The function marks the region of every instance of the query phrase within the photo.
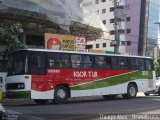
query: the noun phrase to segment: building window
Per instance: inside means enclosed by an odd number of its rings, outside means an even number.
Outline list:
[[[96,48],[99,48],[99,44],[96,44]]]
[[[127,41],[127,46],[131,46],[131,41]]]
[[[106,2],[106,0],[101,0],[102,2]]]
[[[126,10],[129,10],[129,5],[126,5]]]
[[[124,46],[125,46],[126,41],[121,41],[121,45]]]
[[[106,20],[101,21],[104,23],[102,24],[106,24]]]
[[[113,12],[114,11],[114,7],[111,7],[110,10],[110,12]]]
[[[131,33],[131,29],[127,29],[127,33]]]
[[[110,19],[110,23],[114,23],[114,19]]]
[[[120,5],[116,8],[119,9],[124,9],[124,6],[122,5]]]
[[[87,45],[86,48],[87,49],[92,49],[93,47],[92,43],[91,45]]]
[[[114,29],[113,31],[112,29],[110,32],[110,35],[114,35],[115,33]]]
[[[126,21],[130,21],[130,17],[128,17],[127,16]]]
[[[124,22],[124,19],[117,19],[117,21],[122,22]],[[110,19],[110,23],[114,23],[115,22],[114,19]]]
[[[99,0],[95,0],[95,4],[99,4]]]
[[[124,33],[124,29],[120,29],[119,28],[118,33]]]
[[[99,14],[99,10],[97,10],[97,14]]]
[[[103,47],[105,48],[106,47],[106,43],[103,43]]]
[[[102,14],[105,13],[106,13],[106,9],[102,9]]]

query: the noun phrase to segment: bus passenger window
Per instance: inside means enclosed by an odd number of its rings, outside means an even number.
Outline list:
[[[62,68],[70,68],[69,57],[69,55],[64,54],[62,57]]]
[[[82,61],[81,68],[84,69],[91,69],[92,67],[92,61],[90,56],[88,56],[84,55],[83,57],[82,55]]]
[[[106,63],[104,59],[104,56],[96,56],[95,59],[95,63],[94,68],[97,69],[105,69],[105,66],[104,66]]]
[[[105,69],[111,69],[111,57],[105,57],[105,63],[107,64],[104,65]]]
[[[71,55],[72,68],[80,68],[81,64],[81,56],[79,55]]]
[[[32,58],[32,66],[33,66],[31,70],[32,74],[45,74],[45,60],[44,55],[33,55]]]
[[[130,58],[130,69],[133,70],[137,70],[138,68],[138,59],[136,58]]]
[[[141,70],[145,70],[144,61],[144,59],[138,59],[138,69]]]
[[[145,64],[146,70],[152,70],[153,68],[153,61],[150,59],[145,59]]]
[[[61,68],[61,64],[60,66],[61,61],[58,59],[60,59],[58,55],[59,54],[54,54],[56,53],[52,54],[48,54],[48,64],[49,68]]]

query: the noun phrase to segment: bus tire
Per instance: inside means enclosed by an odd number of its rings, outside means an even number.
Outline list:
[[[145,96],[149,96],[151,94],[147,92],[143,94],[145,94]]]
[[[135,98],[137,94],[138,90],[136,84],[132,83],[130,83],[127,88],[127,94],[122,94],[123,98],[128,99]]]
[[[42,105],[46,103],[48,100],[36,99],[33,100],[38,104]]]
[[[104,95],[102,96],[106,99],[113,99],[117,96],[115,95]]]
[[[160,97],[160,86],[158,89],[158,94]]]
[[[57,86],[54,92],[54,98],[53,102],[56,104],[61,104],[66,103],[69,97],[69,89],[65,86],[63,85],[59,85],[61,86]]]

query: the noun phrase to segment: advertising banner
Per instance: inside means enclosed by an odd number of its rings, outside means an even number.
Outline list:
[[[74,51],[75,49],[75,41],[76,37],[75,36],[67,35],[61,35],[55,34],[45,33],[45,48],[48,49],[59,50]]]
[[[84,37],[76,37],[76,51],[82,52],[86,52],[86,38]]]
[[[86,51],[85,47],[86,49],[86,41],[85,37],[78,37],[70,35],[63,35],[55,34],[45,33],[45,48],[48,49],[58,50],[71,51],[77,51],[84,52]]]

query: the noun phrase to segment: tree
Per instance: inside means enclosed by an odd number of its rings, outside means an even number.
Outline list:
[[[155,65],[156,73],[159,78],[160,76],[160,57],[159,57],[156,62]]]
[[[15,23],[17,24],[9,25],[10,26],[5,25],[1,25],[0,28],[0,46],[4,48],[4,49],[0,51],[0,56],[4,59],[6,59],[8,55],[12,52],[22,48],[24,48],[24,46],[20,40],[20,36],[21,36],[23,32],[22,25],[19,23]]]

